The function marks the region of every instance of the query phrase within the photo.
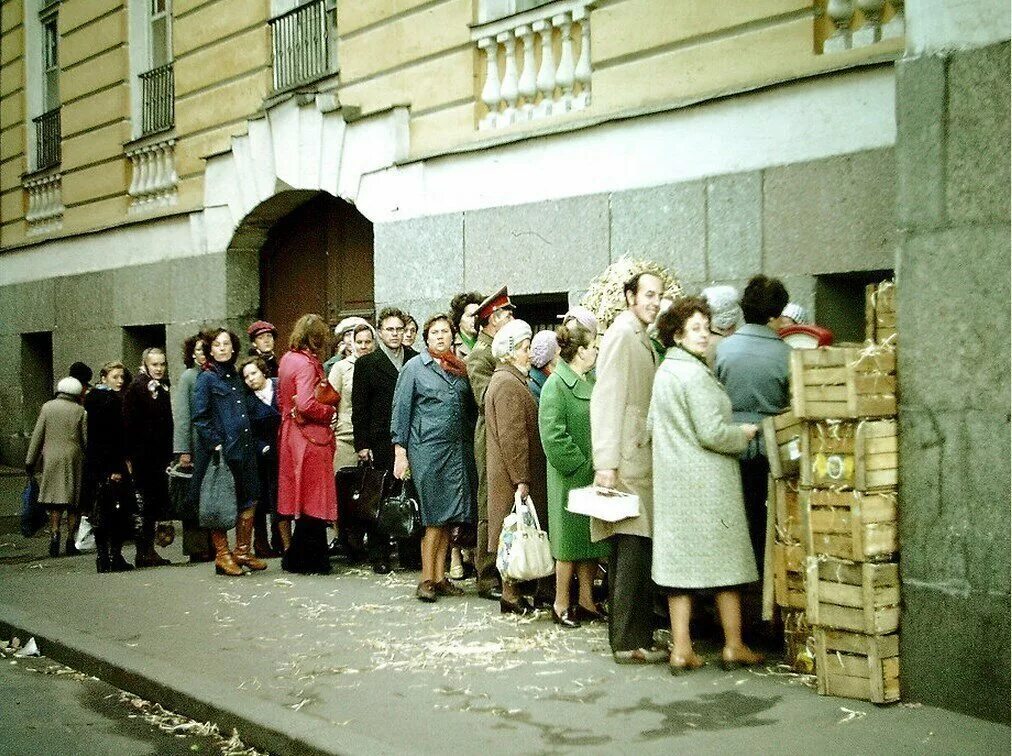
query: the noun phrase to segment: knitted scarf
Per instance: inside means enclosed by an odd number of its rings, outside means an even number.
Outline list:
[[[441,368],[448,373],[460,377],[467,378],[467,371],[466,364],[455,354],[452,349],[441,352],[429,350],[430,356],[437,361]]]

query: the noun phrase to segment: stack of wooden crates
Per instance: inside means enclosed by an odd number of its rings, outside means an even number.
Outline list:
[[[777,509],[774,568],[778,588],[784,582],[785,627],[790,654],[793,629],[812,632],[806,639],[814,658],[819,693],[886,703],[899,699],[899,637],[900,593],[897,515],[896,341],[893,282],[886,282],[867,289],[866,343],[796,351],[791,354],[791,412],[768,421],[788,444],[778,448],[778,463],[793,453],[782,429],[795,427],[800,448],[797,505],[791,512],[791,485],[787,477],[776,480],[771,501]],[[792,625],[786,620],[797,610],[797,590],[804,590],[804,616]]]

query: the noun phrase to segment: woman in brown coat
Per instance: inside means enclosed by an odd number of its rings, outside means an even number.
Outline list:
[[[78,507],[82,485],[84,452],[87,441],[87,420],[85,411],[79,401],[84,388],[76,378],[62,378],[57,385],[56,397],[43,405],[31,438],[26,459],[26,469],[29,476],[34,475],[37,464],[42,461],[42,476],[38,501],[49,510],[51,538],[49,553],[53,558],[59,555],[61,513],[66,509],[68,525],[67,556],[81,553],[75,548],[74,539],[78,521]]]
[[[504,519],[511,511],[516,493],[533,499],[540,523],[547,524],[546,461],[540,439],[537,407],[527,384],[527,375],[530,368],[531,328],[523,321],[515,320],[502,327],[493,340],[492,353],[500,362],[493,375],[485,396],[488,489],[489,533],[488,545],[491,554],[496,553]],[[517,585],[504,578],[500,608],[503,613],[525,614],[533,609],[521,596]]]

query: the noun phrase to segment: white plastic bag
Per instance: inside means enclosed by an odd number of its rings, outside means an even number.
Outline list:
[[[500,536],[497,552],[497,567],[502,577],[517,582],[541,578],[554,574],[554,561],[552,557],[547,533],[541,529],[536,510],[529,496],[524,502],[517,491],[512,512],[505,518]]]
[[[74,544],[77,549],[82,552],[94,551],[96,548],[96,543],[93,528],[87,515],[81,515],[80,521],[75,538]]]

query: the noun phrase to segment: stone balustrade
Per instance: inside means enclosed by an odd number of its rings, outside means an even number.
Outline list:
[[[132,176],[128,193],[131,198],[129,212],[133,214],[145,212],[153,209],[170,206],[176,204],[178,178],[174,162],[174,139],[167,139],[130,149],[125,154],[131,160]]]
[[[835,27],[833,34],[823,42],[823,53],[828,54],[872,45],[884,39],[905,37],[904,0],[826,0],[825,12]],[[892,11],[888,21],[883,22],[888,9]]]
[[[594,0],[557,0],[527,11],[472,27],[472,39],[482,53],[485,65],[484,84],[480,94],[479,130],[496,129],[587,108],[591,101],[590,8]]]
[[[62,173],[52,173],[47,175],[24,180],[23,186],[28,196],[28,206],[25,218],[27,225],[27,234],[32,235],[57,230],[62,227],[64,208],[62,197]]]

